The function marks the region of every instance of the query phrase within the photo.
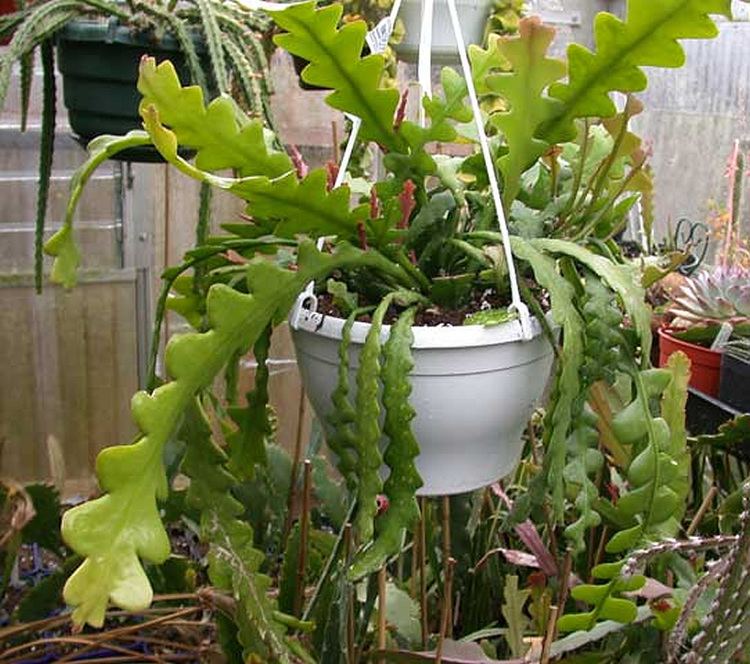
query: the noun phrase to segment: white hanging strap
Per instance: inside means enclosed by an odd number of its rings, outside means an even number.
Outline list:
[[[534,336],[530,313],[527,306],[521,299],[507,224],[494,165],[474,84],[465,44],[454,0],[447,0],[448,8],[475,122],[502,237],[506,262],[508,266],[512,301],[510,308],[518,313],[522,337],[530,341]],[[424,94],[431,95],[431,48],[434,0],[423,0],[423,6],[419,60],[419,82]],[[372,52],[382,52],[386,47],[400,8],[402,0],[396,0],[389,16],[384,19],[366,36]],[[356,142],[361,124],[361,119],[351,116],[353,124],[335,182],[336,188],[343,183]],[[314,295],[314,285],[311,281],[299,298],[291,315],[292,327],[296,326],[302,308],[306,303],[313,312],[317,306],[317,299]],[[318,248],[322,249],[326,238],[318,238]]]
[[[534,336],[530,314],[528,308],[521,298],[518,283],[518,279],[511,247],[509,234],[495,169],[488,140],[484,128],[484,123],[476,92],[458,15],[455,4],[455,0],[447,0],[448,8],[455,37],[461,64],[473,113],[480,144],[490,184],[490,187],[503,241],[504,251],[509,273],[512,301],[511,307],[518,313],[523,338],[530,341]]]
[[[376,54],[384,52],[388,45],[398,13],[400,9],[402,0],[395,0],[389,15],[381,20],[375,28],[367,33],[366,40],[371,52]],[[361,125],[361,118],[349,114],[345,115],[353,122],[347,143],[339,165],[333,188],[339,188],[344,182],[357,141]],[[308,282],[304,292],[299,296],[291,315],[292,326],[295,327],[300,313],[303,307],[315,312],[317,305],[317,299],[314,295],[314,282]],[[317,241],[317,249],[322,251],[326,238],[321,237]]]
[[[432,66],[432,40],[434,12],[434,0],[422,0],[422,8],[420,38],[419,44],[417,80],[421,88],[422,94],[432,98],[432,78],[431,74]]]

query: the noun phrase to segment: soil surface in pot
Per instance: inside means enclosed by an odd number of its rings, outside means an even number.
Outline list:
[[[446,309],[438,307],[432,307],[418,310],[415,319],[414,325],[422,327],[454,326],[463,326],[467,317],[479,312],[487,310],[506,310],[511,303],[506,295],[500,297],[492,288],[484,291],[474,291],[470,301],[457,309]],[[317,311],[322,314],[339,318],[348,318],[334,302],[333,296],[328,293],[318,294],[318,306]],[[533,291],[545,312],[548,308],[546,293],[539,291],[538,286],[530,282],[526,284]],[[389,325],[395,323],[403,308],[392,305],[386,314],[384,322]],[[356,318],[360,322],[371,323],[371,314],[368,313]]]

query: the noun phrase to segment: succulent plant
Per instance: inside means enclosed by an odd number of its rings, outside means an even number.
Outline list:
[[[735,339],[727,343],[723,348],[725,354],[750,364],[750,338],[738,338],[740,339]]]
[[[705,270],[685,282],[677,292],[671,311],[675,318],[673,322],[675,327],[689,327],[718,325],[727,322],[734,326],[750,323],[750,269],[739,267],[729,267],[722,266],[709,270]]]

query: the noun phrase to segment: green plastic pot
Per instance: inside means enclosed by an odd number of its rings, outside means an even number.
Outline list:
[[[141,96],[137,89],[139,63],[144,55],[154,56],[158,61],[168,59],[173,63],[182,83],[190,84],[190,72],[177,40],[167,35],[157,40],[152,33],[136,32],[131,27],[111,21],[75,20],[70,22],[58,34],[58,66],[63,78],[63,98],[68,111],[69,123],[78,141],[85,145],[92,139],[103,134],[121,135],[143,126],[138,109]],[[129,149],[116,156],[122,161],[152,162],[164,161],[152,146]],[[206,52],[202,40],[196,35],[194,41],[200,55]]]

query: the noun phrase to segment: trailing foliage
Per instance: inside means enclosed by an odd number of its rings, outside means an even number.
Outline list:
[[[268,385],[269,375],[267,363],[271,339],[271,330],[267,329],[258,339],[253,348],[253,354],[256,362],[255,389],[246,395],[247,405],[243,408],[230,406],[229,414],[238,427],[227,439],[230,455],[228,467],[235,476],[243,479],[251,477],[256,464],[266,465],[266,446],[274,432],[269,403]]]
[[[77,623],[100,624],[108,601],[130,609],[147,605],[151,591],[139,561],[162,561],[168,552],[157,509],[168,488],[161,454],[184,420],[197,417],[198,440],[188,436],[182,470],[191,477],[190,498],[209,548],[211,582],[237,599],[236,622],[245,657],[274,661],[351,661],[376,654],[367,651],[377,590],[374,578],[352,585],[395,561],[401,585],[386,583],[387,646],[411,647],[435,625],[415,630],[414,603],[403,590],[408,586],[430,608],[439,597],[447,620],[453,597],[462,597],[454,616],[455,628],[476,629],[492,657],[523,656],[525,636],[544,631],[559,600],[560,631],[597,628],[596,634],[628,633],[612,624],[644,619],[633,595],[647,580],[622,573],[629,551],[677,535],[691,499],[684,415],[689,367],[679,354],[663,370],[650,368],[651,320],[640,268],[624,260],[613,240],[632,207],[649,188],[641,142],[628,128],[641,103],[631,97],[618,115],[608,94],[645,82],[640,66],[678,64],[676,39],[713,32],[708,14],[724,7],[723,0],[668,0],[669,11],[634,0],[624,24],[608,16],[598,20],[596,55],[572,48],[566,83],[563,65],[546,55],[554,34],[534,19],[521,20],[518,35],[488,39],[488,49],[471,49],[474,77],[491,135],[491,155],[501,174],[520,286],[559,361],[544,414],[529,426],[529,455],[511,480],[488,491],[445,501],[438,527],[430,504],[421,516],[415,494],[421,485],[410,383],[414,321],[491,326],[519,327],[510,304],[510,275],[484,164],[476,154],[448,159],[427,153],[430,142],[472,141],[466,83],[452,70],[442,71],[442,94],[422,100],[425,127],[404,120],[406,98],[382,85],[383,57],[362,54],[366,26],[356,20],[338,28],[341,6],[293,5],[277,14],[278,43],[309,62],[302,78],[327,89],[329,105],[362,119],[362,140],[383,148],[386,177],[370,187],[335,187],[336,169],[312,170],[274,147],[274,137],[225,95],[207,103],[199,87],[182,86],[170,64],[144,59],[139,78],[145,134],[102,140],[78,176],[81,185],[104,156],[132,141],[150,141],[169,164],[202,184],[232,193],[245,203],[247,223],[227,223],[218,237],[197,232],[198,245],[164,275],[151,361],[154,380],[161,321],[168,306],[185,317],[198,331],[172,339],[167,346],[165,383],[134,398],[134,414],[143,436],[133,445],[104,450],[97,467],[105,495],[65,514],[65,541],[85,559],[65,587]],[[312,488],[298,485],[302,447],[292,459],[273,444],[268,405],[268,345],[272,329],[282,324],[302,291],[301,305],[318,296],[317,316],[345,317],[326,436],[343,481],[325,478],[325,458],[315,460]],[[255,385],[243,409],[235,405],[236,363],[253,346],[258,366]],[[61,274],[71,281],[77,260],[69,219],[54,243]],[[279,577],[281,610],[302,609],[302,622],[276,611],[266,592],[270,575]],[[209,391],[220,372],[228,373],[229,407]],[[235,25],[230,50],[255,61]],[[650,568],[663,584],[669,580],[663,565],[691,574],[672,560]],[[317,621],[304,650],[289,633],[309,630],[308,618]],[[363,343],[351,341],[355,322],[370,324]],[[566,581],[574,575],[585,581],[574,588],[568,603]],[[312,459],[320,453],[316,437],[304,454]],[[507,627],[488,626],[489,616],[506,618]],[[214,441],[203,419],[215,414]],[[196,151],[193,162],[180,155],[181,146]]]
[[[709,14],[717,14],[731,18],[730,0],[667,0],[657,3],[646,0],[630,0],[625,21],[605,12],[597,14],[594,27],[596,50],[593,52],[578,44],[571,44],[568,49],[568,82],[552,84],[549,95],[562,102],[553,118],[543,123],[537,135],[551,143],[570,141],[576,136],[574,119],[590,117],[610,117],[617,111],[609,93],[616,91],[627,93],[641,91],[647,87],[647,78],[641,67],[679,67],[684,64],[685,54],[677,40],[715,37],[718,31]]]
[[[247,267],[247,282],[252,294],[243,294],[222,284],[212,286],[207,298],[207,313],[210,329],[204,333],[190,333],[172,338],[166,350],[166,368],[172,380],[149,394],[140,391],[133,399],[133,416],[144,435],[133,445],[107,448],[97,458],[97,472],[101,486],[108,494],[66,512],[62,526],[63,536],[68,546],[85,557],[85,561],[66,583],[65,600],[75,607],[75,620],[100,627],[109,598],[120,606],[136,609],[150,604],[151,590],[138,558],[161,563],[169,554],[168,542],[159,518],[156,499],[166,497],[167,487],[161,460],[162,449],[176,429],[182,414],[197,392],[205,388],[235,353],[246,350],[261,336],[269,324],[281,322],[308,281],[325,276],[342,265],[379,263],[376,257],[343,244],[337,254],[327,255],[317,252],[311,243],[303,243],[300,248],[298,271],[283,270],[262,259],[253,260]]]
[[[389,557],[398,554],[402,547],[405,530],[412,530],[420,515],[414,492],[423,484],[413,461],[419,453],[419,446],[411,429],[411,421],[416,414],[408,399],[411,389],[408,376],[413,367],[410,349],[413,339],[411,328],[415,313],[414,308],[406,310],[392,327],[384,351],[384,364],[382,372],[383,402],[385,413],[383,432],[389,440],[382,459],[391,470],[382,490],[388,500],[388,507],[376,521],[377,536],[360,554],[351,567],[349,573],[351,578],[358,579],[379,569]]]
[[[494,44],[498,52],[513,69],[486,77],[486,83],[490,92],[500,95],[510,107],[492,115],[491,122],[506,138],[508,153],[501,157],[498,164],[504,180],[503,199],[505,206],[509,206],[519,193],[521,175],[548,149],[548,143],[535,137],[536,127],[553,117],[560,103],[546,96],[545,92],[549,85],[560,79],[566,72],[565,64],[561,61],[547,57],[547,52],[555,34],[553,29],[542,25],[536,18],[520,21],[518,38],[501,37]]]
[[[244,508],[230,493],[236,481],[228,471],[226,455],[211,441],[210,428],[204,419],[198,403],[194,401],[188,412],[188,445],[182,468],[191,479],[188,500],[201,514],[201,536],[210,545],[207,556],[209,578],[214,586],[231,594],[237,601],[237,609],[233,618],[238,627],[238,636],[247,657],[260,655],[273,661],[288,664],[298,661],[295,652],[299,646],[295,646],[286,634],[287,629],[267,594],[272,579],[258,571],[265,559],[265,555],[253,546],[254,536],[249,524],[238,519]]]

